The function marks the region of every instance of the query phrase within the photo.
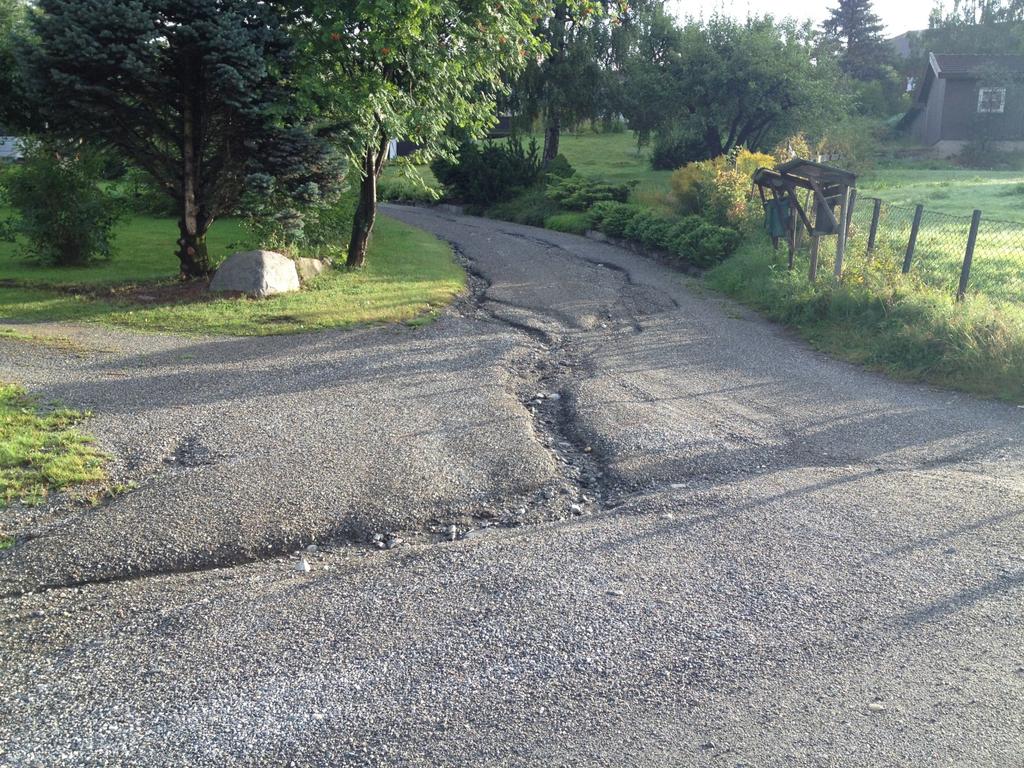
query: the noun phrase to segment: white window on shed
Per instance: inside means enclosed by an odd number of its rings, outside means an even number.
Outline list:
[[[977,112],[982,113],[1003,113],[1005,108],[1006,92],[1006,88],[979,88]]]

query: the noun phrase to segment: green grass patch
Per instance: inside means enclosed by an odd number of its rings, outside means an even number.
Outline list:
[[[707,274],[707,285],[762,311],[769,317],[795,329],[815,347],[839,357],[902,378],[919,381],[1019,403],[1024,401],[1024,310],[1019,305],[996,302],[980,295],[957,304],[951,295],[872,261],[850,259],[842,285],[835,285],[827,269],[813,286],[806,279],[806,261],[800,260],[795,271],[786,270],[784,251],[773,252],[762,236],[746,242],[737,254]]]
[[[577,172],[588,177],[618,184],[636,182],[630,201],[658,208],[671,208],[669,197],[671,171],[658,171],[651,168],[649,151],[646,147],[638,151],[634,135],[627,131],[616,133],[596,133],[587,129],[576,133],[563,133],[560,139],[559,148]],[[543,136],[536,139],[541,143]]]
[[[0,288],[0,321],[15,323],[50,321],[97,322],[143,330],[192,334],[270,335],[383,322],[412,321],[449,303],[465,287],[465,274],[454,261],[449,246],[429,234],[382,216],[377,223],[364,270],[330,269],[305,285],[302,291],[264,299],[212,298],[201,294],[188,301],[143,303],[137,300],[138,292],[121,294],[107,290],[95,290],[96,284],[135,282],[156,293],[175,284],[176,260],[173,255],[173,222],[149,219],[157,231],[146,235],[154,250],[140,249],[134,257],[122,240],[110,265],[81,269],[41,269],[19,264],[18,285]],[[227,241],[241,234],[230,222],[220,222],[219,241],[228,253]],[[104,279],[92,269],[106,270]],[[140,247],[140,239],[134,239],[132,247]]]
[[[878,197],[894,205],[911,207],[922,203],[927,210],[969,218],[975,209],[983,210],[983,219],[999,219],[1024,223],[1024,171],[986,171],[955,169],[933,170],[879,169],[868,173],[858,180],[858,191],[861,196]]]
[[[44,408],[18,386],[0,382],[0,498],[5,506],[17,500],[29,503],[40,503],[50,491],[84,483],[100,482],[106,479],[103,454],[93,446],[90,439],[74,428],[89,414],[63,408]],[[9,536],[0,534],[0,549],[11,544]]]
[[[544,227],[551,230],[581,235],[591,228],[591,218],[589,214],[585,212],[565,212],[548,216],[544,221]]]
[[[94,286],[147,282],[171,278],[177,275],[179,263],[176,254],[177,224],[173,219],[144,216],[131,216],[118,226],[114,241],[112,258],[89,266],[77,267],[42,266],[20,258],[18,244],[0,241],[0,284],[16,282],[20,285],[51,287]],[[215,222],[208,235],[208,245],[212,257],[218,262],[234,251],[245,245],[248,237],[237,220],[225,219]],[[11,212],[0,207],[0,221]]]

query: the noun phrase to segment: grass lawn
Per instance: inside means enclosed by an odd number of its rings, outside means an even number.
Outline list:
[[[5,506],[16,499],[35,504],[44,499],[48,491],[82,483],[103,481],[106,477],[103,467],[104,455],[91,444],[89,438],[76,431],[74,427],[88,415],[63,408],[43,408],[17,386],[0,382],[0,503]],[[0,550],[11,545],[10,539],[0,530]]]
[[[0,284],[13,281],[21,285],[39,285],[53,287],[106,285],[129,282],[147,282],[172,278],[177,274],[178,261],[175,255],[178,231],[176,222],[172,219],[143,216],[132,216],[123,222],[116,231],[113,259],[86,267],[47,267],[34,264],[19,257],[18,248],[15,244],[0,241]],[[218,220],[209,232],[208,241],[211,256],[218,262],[245,244],[247,235],[235,220]],[[9,210],[0,208],[0,220],[9,215]]]
[[[1024,303],[1024,172],[986,172],[967,170],[879,170],[860,179],[858,190],[863,201],[855,210],[852,248],[865,248],[872,210],[867,197],[878,197],[895,207],[883,207],[879,228],[880,256],[901,265],[907,247],[915,204],[923,204],[924,211],[911,272],[928,285],[949,293],[956,291],[968,236],[971,212],[976,208],[983,210],[968,290],[1002,301]]]
[[[667,197],[670,190],[671,171],[656,171],[651,168],[648,148],[644,148],[638,153],[634,136],[631,132],[613,133],[594,133],[588,129],[577,133],[564,132],[560,139],[560,150],[578,172],[585,176],[615,183],[638,182],[632,193],[633,201],[661,208],[670,207]],[[438,186],[436,179],[428,166],[416,166],[414,170],[432,187]],[[402,173],[396,165],[385,167],[384,180],[397,179]],[[535,135],[538,147],[542,148],[543,136]],[[531,136],[523,136],[524,144],[528,144]]]
[[[671,171],[656,171],[651,168],[648,148],[643,148],[638,154],[635,137],[631,132],[611,133],[595,133],[591,131],[583,131],[577,134],[564,132],[560,139],[560,151],[577,171],[585,176],[617,183],[638,182],[632,194],[633,201],[663,208],[667,203],[666,198],[669,192]],[[543,137],[537,137],[539,146]]]
[[[138,293],[121,295],[114,285],[135,284],[156,288],[176,282],[177,260],[174,255],[175,224],[172,220],[135,217],[122,226],[117,236],[114,258],[108,263],[86,268],[39,268],[18,259],[13,245],[0,244],[0,276],[16,284],[0,285],[0,322],[15,323],[62,320],[98,322],[145,330],[197,334],[268,335],[381,322],[417,322],[448,303],[466,285],[463,272],[454,261],[449,247],[429,234],[380,216],[363,271],[329,270],[308,283],[301,292],[263,299],[207,298],[175,303],[146,303],[130,298]],[[244,244],[243,231],[231,220],[216,223],[208,236],[212,253],[220,259]]]
[[[858,181],[858,190],[861,195],[880,198],[894,205],[911,206],[921,203],[928,210],[958,216],[970,217],[974,209],[982,209],[984,219],[998,219],[1024,223],[1024,172],[961,170],[891,170],[879,169],[866,174]]]

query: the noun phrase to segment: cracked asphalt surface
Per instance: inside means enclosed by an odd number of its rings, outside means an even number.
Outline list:
[[[1019,408],[891,380],[836,362],[659,264],[583,238],[430,210],[388,207],[387,213],[451,241],[473,274],[474,294],[427,328],[393,327],[264,339],[188,339],[85,328],[72,331],[88,352],[73,356],[47,348],[0,341],[4,376],[97,415],[88,427],[114,457],[114,476],[137,487],[93,509],[69,502],[4,512],[19,541],[0,561],[0,765],[1005,766],[1024,765],[1024,426]],[[310,572],[297,571],[297,550],[309,546]]]

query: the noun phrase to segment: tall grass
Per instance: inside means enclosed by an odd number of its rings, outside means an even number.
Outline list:
[[[836,284],[828,268],[823,268],[816,283],[808,283],[805,257],[799,258],[795,270],[787,270],[784,250],[773,251],[765,237],[750,238],[736,255],[707,274],[708,285],[764,312],[768,317],[794,328],[815,347],[848,360],[901,377],[1015,402],[1024,402],[1024,307],[977,294],[958,304],[950,292],[934,288],[918,278],[903,276],[889,261],[852,256],[847,263],[842,284]]]

